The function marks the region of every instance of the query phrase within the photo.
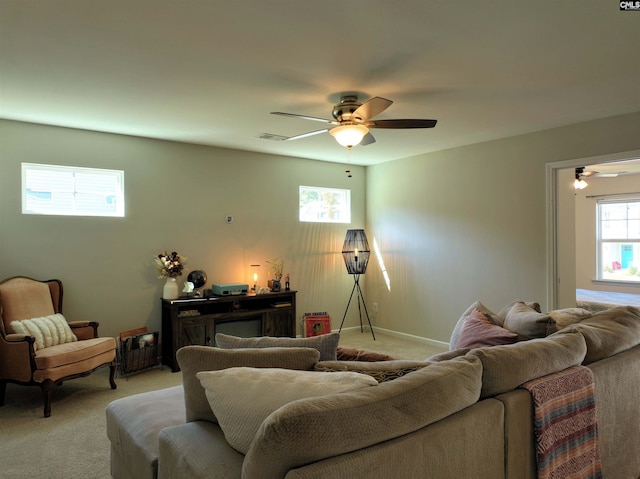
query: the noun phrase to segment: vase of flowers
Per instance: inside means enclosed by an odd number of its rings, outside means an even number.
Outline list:
[[[268,285],[269,289],[273,292],[280,292],[281,288],[281,281],[283,274],[284,261],[280,258],[276,258],[272,261],[266,261],[270,266],[269,271],[273,273],[274,279],[268,281]]]
[[[156,256],[155,261],[155,265],[160,279],[165,279],[165,283],[163,289],[163,299],[177,299],[179,296],[179,290],[176,278],[182,275],[187,258],[183,256],[181,256],[175,251],[168,253],[166,251]]]

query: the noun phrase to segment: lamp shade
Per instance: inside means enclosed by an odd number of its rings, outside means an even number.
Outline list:
[[[336,140],[340,145],[349,148],[359,144],[363,138],[369,131],[367,127],[363,125],[343,125],[332,128],[329,132]]]
[[[365,274],[370,254],[370,250],[365,232],[363,229],[349,229],[346,234],[343,246],[342,253],[344,259],[348,274]]]

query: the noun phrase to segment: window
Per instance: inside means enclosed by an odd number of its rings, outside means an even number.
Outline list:
[[[640,199],[599,200],[598,204],[598,279],[604,280],[640,282]]]
[[[350,194],[350,190],[317,187],[305,186],[299,186],[299,221],[304,222],[351,223]]]
[[[112,170],[50,165],[22,163],[22,214],[57,215],[86,216],[107,216],[124,217],[124,172],[119,170]]]

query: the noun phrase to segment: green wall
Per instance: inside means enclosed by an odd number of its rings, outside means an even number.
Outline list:
[[[440,341],[447,342],[459,315],[476,299],[497,312],[514,299],[537,301],[547,308],[547,290],[546,163],[632,150],[640,148],[640,112],[632,114],[573,125],[521,136],[426,154],[373,166],[367,168],[367,196],[366,205],[368,234],[377,241],[391,281],[388,290],[379,269],[371,268],[366,277],[367,302],[379,304],[374,326]],[[573,251],[575,244],[564,246]]]
[[[337,329],[342,318],[352,283],[344,268],[341,249],[346,229],[364,227],[365,168],[352,165],[353,178],[348,179],[344,173],[344,165],[248,152],[9,121],[0,122],[0,278],[23,275],[40,279],[60,278],[65,286],[64,313],[69,320],[99,320],[101,335],[115,335],[121,331],[143,326],[160,330],[160,299],[163,281],[157,278],[152,263],[154,256],[165,250],[175,250],[188,257],[187,269],[203,269],[208,275],[209,282],[249,282],[249,264],[260,264],[263,278],[267,271],[266,261],[281,256],[285,261],[285,272],[290,274],[292,289],[298,290],[298,317],[306,311],[328,311]],[[120,169],[125,171],[126,218],[100,218],[21,215],[21,162],[26,162]],[[299,184],[352,189],[352,225],[301,224],[298,220],[298,188]],[[348,324],[356,325],[355,310],[348,318]],[[224,222],[227,215],[235,217],[232,224]]]

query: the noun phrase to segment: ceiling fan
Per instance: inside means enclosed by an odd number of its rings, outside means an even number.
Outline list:
[[[371,119],[387,109],[394,101],[379,97],[374,97],[362,103],[358,102],[357,95],[344,95],[338,104],[334,105],[332,112],[333,120],[297,114],[280,112],[271,112],[272,114],[321,122],[332,125],[326,128],[282,139],[286,141],[299,139],[327,132],[331,134],[339,144],[349,149],[359,144],[364,146],[376,142],[375,137],[368,131],[373,128],[397,129],[434,128],[438,120],[426,119],[387,119],[377,120]]]

